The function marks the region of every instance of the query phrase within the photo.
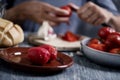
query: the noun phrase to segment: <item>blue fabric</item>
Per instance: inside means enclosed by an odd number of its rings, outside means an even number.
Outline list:
[[[58,26],[54,28],[55,32],[59,34],[60,33],[64,33],[68,30],[69,30],[77,34],[88,35],[86,36],[95,37],[97,34],[97,32],[101,26],[96,27],[92,25],[88,24],[83,21],[82,21],[77,17],[79,16],[75,14],[77,13],[73,13],[70,19],[70,25],[68,25],[64,23],[63,23]],[[113,0],[38,0],[41,1],[46,2],[55,6],[59,7],[67,4],[71,2],[79,6],[80,6],[84,5],[87,1],[91,1],[100,6],[105,8],[115,14],[117,14],[117,10],[115,6],[112,1]],[[40,25],[32,21],[28,20],[26,20],[22,26],[22,29],[23,27],[24,31],[28,31],[33,32],[37,31]],[[25,1],[31,1],[29,0],[15,0],[14,6],[15,5],[16,5],[21,3]]]

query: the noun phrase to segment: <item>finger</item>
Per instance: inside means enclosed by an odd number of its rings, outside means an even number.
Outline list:
[[[83,14],[90,8],[93,3],[90,2],[86,4],[79,8],[78,13],[79,14]]]
[[[98,18],[93,24],[97,26],[97,25],[101,25],[104,21],[102,18]]]
[[[88,8],[89,7],[80,7],[78,11],[77,10],[78,15],[84,14],[86,10],[87,12]]]
[[[91,24],[92,24],[98,19],[98,15],[99,14],[95,13],[93,14],[85,20],[87,22]]]
[[[86,21],[89,23],[94,24],[99,18],[103,18],[100,12],[99,12],[97,7],[92,7],[87,11],[91,10],[92,13],[90,13],[86,11],[86,15],[87,13],[91,14]],[[85,14],[84,13],[84,15],[85,15]]]
[[[65,22],[69,21],[69,17],[58,17],[53,15],[53,16],[48,14],[46,15],[44,15],[44,19],[55,22]]]
[[[61,9],[57,7],[55,7],[49,4],[46,4],[46,7],[44,7],[44,11],[45,10],[52,13],[64,15],[68,15],[69,13],[67,10]]]
[[[60,24],[61,23],[49,21],[49,24],[53,27],[54,27]]]
[[[90,16],[94,13],[93,12],[91,9],[91,8],[87,10],[84,12],[85,13],[80,15],[82,19],[86,19],[90,17],[92,17]]]
[[[80,8],[78,6],[72,3],[69,3],[68,6],[73,10],[71,11],[75,11],[75,12]]]
[[[68,22],[69,20],[69,18],[67,17],[55,17],[51,18],[53,17],[48,17],[48,20],[50,20],[54,22]]]
[[[39,14],[39,13],[35,15],[34,14],[34,18],[33,16],[34,20],[40,21],[40,22],[45,20],[55,22],[66,22],[70,19],[67,17],[58,17],[51,13],[52,14],[48,13],[50,14],[44,12],[44,14]]]

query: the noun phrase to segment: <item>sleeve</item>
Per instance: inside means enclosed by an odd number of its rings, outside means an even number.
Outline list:
[[[99,5],[99,6],[104,8],[111,12],[115,15],[119,15],[120,14],[117,9],[115,5],[112,0],[90,0],[92,1],[96,4]]]

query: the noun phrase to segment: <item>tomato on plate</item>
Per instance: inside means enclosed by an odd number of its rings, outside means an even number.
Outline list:
[[[68,31],[65,33],[66,34],[61,37],[64,41],[65,40],[71,42],[78,41],[79,39],[79,37],[71,32],[72,31]]]
[[[64,6],[60,7],[60,8],[65,10],[69,12],[69,14],[67,15],[62,15],[60,14],[56,16],[63,17],[70,17],[72,13],[72,11],[69,5]]]
[[[102,51],[106,51],[106,45],[101,43],[102,44],[97,44],[91,43],[93,44],[88,44],[88,47],[90,47],[94,49]]]
[[[109,51],[109,52],[115,54],[120,54],[120,48],[114,48]]]
[[[33,64],[41,65],[47,63],[48,62],[50,58],[50,54],[47,49],[40,47],[33,47],[29,49],[28,50],[28,57]]]
[[[32,62],[34,63],[32,64],[36,64],[41,65],[47,63],[47,62],[52,60],[57,59],[57,51],[55,47],[54,49],[54,47],[50,45],[45,44],[37,47],[33,47],[28,50],[28,57],[31,61]]]
[[[40,47],[47,49],[50,54],[50,60],[58,59],[57,58],[57,49],[50,45],[44,44],[46,45],[41,45]]]
[[[100,38],[105,40],[109,34],[114,32],[116,31],[112,28],[108,27],[103,27],[98,31],[98,35]]]
[[[102,42],[97,38],[93,38],[87,43],[90,44],[100,44]]]

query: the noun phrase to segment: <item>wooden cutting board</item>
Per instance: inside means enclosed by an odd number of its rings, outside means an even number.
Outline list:
[[[57,48],[58,51],[76,51],[80,50],[81,47],[80,42],[81,40],[85,38],[85,36],[81,36],[80,39],[80,40],[73,42],[66,41],[62,39],[59,37],[58,37],[54,39],[49,41],[44,41],[46,40],[40,39],[37,35],[33,34],[31,34],[28,36],[29,42],[30,43],[37,46],[44,44],[48,44],[53,46]]]

